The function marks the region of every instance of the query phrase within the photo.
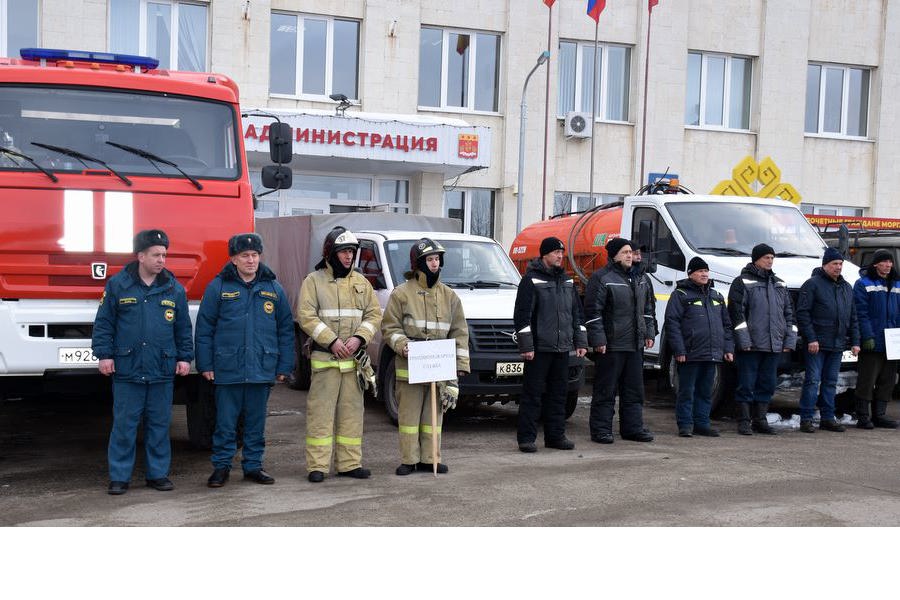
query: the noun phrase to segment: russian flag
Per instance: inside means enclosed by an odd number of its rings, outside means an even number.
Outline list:
[[[599,23],[600,13],[605,9],[606,0],[588,0],[587,9],[587,13],[595,22]]]

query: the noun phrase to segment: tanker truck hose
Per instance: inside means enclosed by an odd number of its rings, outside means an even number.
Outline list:
[[[603,208],[603,204],[599,206],[593,207],[581,214],[572,229],[569,233],[566,246],[569,263],[573,271],[586,286],[587,278],[584,272],[576,262],[574,252],[575,240],[580,233],[587,224],[595,212]]]

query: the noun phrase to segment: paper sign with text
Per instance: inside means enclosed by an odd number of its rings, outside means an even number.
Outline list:
[[[900,359],[900,328],[890,328],[884,330],[887,360],[895,360]]]
[[[412,342],[408,344],[409,353],[408,357],[409,383],[413,384],[452,380],[457,379],[456,342],[452,339]]]

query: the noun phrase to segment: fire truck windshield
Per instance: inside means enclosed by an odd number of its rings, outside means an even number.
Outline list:
[[[0,171],[47,171],[55,173],[80,172],[86,168],[77,155],[91,157],[116,174],[158,176],[194,179],[237,179],[239,175],[235,111],[225,103],[185,97],[104,89],[34,86],[0,86],[0,151]],[[59,153],[54,148],[69,149],[69,153]],[[147,153],[151,156],[162,160],[148,160]]]
[[[777,256],[801,256],[820,257],[826,247],[812,226],[797,209],[790,205],[781,206],[770,204],[723,202],[670,202],[666,206],[689,245],[696,251],[728,256],[745,255],[749,257],[754,246],[760,243],[766,243],[774,248]]]

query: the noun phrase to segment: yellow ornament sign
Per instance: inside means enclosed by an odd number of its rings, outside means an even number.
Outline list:
[[[781,182],[781,170],[769,156],[758,163],[750,156],[746,156],[732,171],[733,179],[720,181],[713,189],[711,193],[717,195],[751,196],[773,198],[779,198],[797,204],[801,203],[801,196],[793,185]],[[754,191],[753,187],[758,182],[762,186],[758,193]]]

